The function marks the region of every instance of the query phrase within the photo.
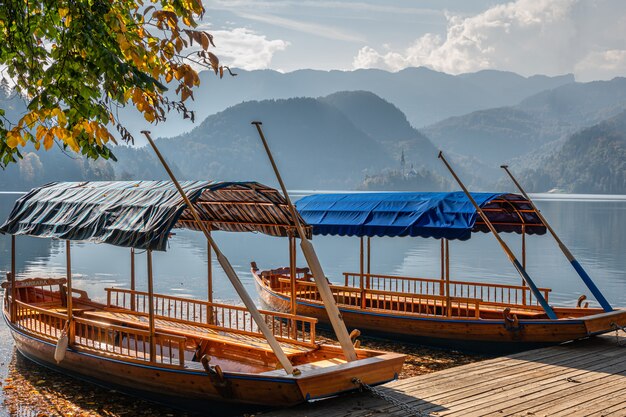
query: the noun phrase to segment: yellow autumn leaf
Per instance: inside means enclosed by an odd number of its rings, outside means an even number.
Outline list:
[[[46,150],[48,150],[53,146],[54,142],[54,136],[51,130],[48,130],[45,135],[43,143]]]
[[[84,121],[83,124],[83,128],[87,134],[91,136],[93,133],[93,128],[90,122],[86,121]]]
[[[139,103],[143,101],[142,92],[139,88],[134,88],[132,93],[133,101],[135,104]]]
[[[6,135],[6,140],[7,146],[9,146],[11,148],[16,148],[18,143],[18,141],[16,133],[12,131],[8,131]]]
[[[68,14],[69,13],[69,9],[67,8],[59,8],[58,10],[60,18],[65,18]]]
[[[154,114],[152,112],[146,112],[144,113],[144,117],[148,122],[152,123],[155,119],[155,117]]]
[[[124,94],[124,102],[127,102],[130,98],[133,92],[132,89],[125,89]]]
[[[26,146],[26,141],[25,139],[20,132],[16,132],[16,138],[18,142],[21,146]]]
[[[33,112],[28,112],[18,123],[18,125],[22,125],[24,124],[30,128],[31,127],[32,127],[34,121],[38,118],[37,114]]]
[[[70,135],[68,135],[65,139],[64,137],[64,142],[67,143],[70,148],[76,152],[78,152],[80,149],[74,137]]]
[[[67,123],[67,119],[63,110],[57,107],[58,108],[53,109],[51,114],[52,116],[57,118],[57,121],[59,125],[64,125]]]
[[[38,142],[40,141],[47,132],[47,128],[45,126],[41,125],[40,124],[37,128],[36,133],[36,138]]]

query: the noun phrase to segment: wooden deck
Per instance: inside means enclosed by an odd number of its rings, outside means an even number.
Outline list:
[[[534,350],[470,364],[386,384],[378,389],[419,411],[419,415],[472,417],[479,416],[626,416],[626,337],[620,337],[619,347],[613,334],[558,346]],[[406,410],[366,393],[359,393],[321,402],[308,404],[294,408],[264,413],[264,416],[283,417],[292,416],[325,417],[405,416],[410,415]]]

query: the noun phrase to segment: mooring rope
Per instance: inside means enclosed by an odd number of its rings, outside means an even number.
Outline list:
[[[352,381],[355,385],[359,386],[360,389],[368,392],[377,397],[382,399],[406,412],[406,416],[425,417],[432,417],[431,413],[426,413],[401,401],[394,397],[389,395],[382,390],[371,386],[363,382],[358,378],[353,378]]]
[[[616,343],[617,345],[622,347],[626,347],[626,342],[623,343],[621,341],[620,343],[619,330],[623,331],[626,335],[626,326],[621,326],[614,322],[610,323],[611,328],[615,330]]]

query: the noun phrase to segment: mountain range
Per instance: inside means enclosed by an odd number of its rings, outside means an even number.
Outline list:
[[[410,142],[434,159],[437,150],[430,141],[409,125],[404,115],[394,106],[369,92],[344,92],[318,99],[298,98],[245,102],[208,117],[193,131],[171,138],[158,138],[157,145],[179,169],[182,177],[188,179],[205,178],[227,180],[244,180],[253,179],[274,185],[274,176],[252,121],[261,120],[265,134],[289,186],[300,188],[355,188],[368,175],[397,164],[394,159],[399,147],[397,143]],[[141,173],[128,169],[143,169],[140,151],[127,152],[129,148],[122,148],[115,151],[121,166],[128,171],[122,175],[137,178]],[[387,129],[382,132],[379,127],[384,119]],[[142,157],[148,158],[150,154],[147,150]]]
[[[236,77],[226,76],[219,81],[210,70],[200,73],[201,86],[194,92],[195,101],[186,103],[196,114],[195,119],[199,121],[242,102],[303,97],[317,98],[341,91],[369,91],[397,106],[406,116],[411,125],[418,128],[435,123],[448,117],[462,115],[476,110],[513,105],[536,93],[574,82],[574,78],[571,74],[553,77],[540,75],[526,77],[510,72],[490,70],[458,75],[452,75],[421,67],[392,72],[374,69],[364,69],[352,71],[324,71],[307,69],[284,73],[271,70],[260,70],[248,71],[235,69]],[[159,125],[159,136],[170,137],[193,129],[193,125],[174,114],[164,123]],[[131,108],[120,112],[120,118],[141,142],[139,132],[147,127],[142,117]]]
[[[571,83],[529,97],[514,106],[500,107],[472,112],[462,116],[449,118],[429,126],[422,130],[436,145],[446,151],[477,158],[488,164],[498,165],[531,152],[551,142],[566,138],[582,128],[590,126],[616,115],[626,108],[626,78],[616,78],[609,81],[599,81],[588,83]]]
[[[272,96],[284,95],[289,97],[238,102],[204,118],[191,132],[179,127],[169,138],[159,124],[157,144],[181,179],[255,180],[272,185],[276,183],[252,120],[260,120],[288,187],[314,189],[447,189],[456,188],[437,156],[439,148],[444,151],[466,183],[473,190],[511,189],[503,180],[499,164],[509,163],[531,191],[563,190],[572,192],[625,193],[623,139],[626,104],[626,78],[584,83],[572,82],[571,76],[553,77],[520,77],[515,74],[491,71],[451,76],[419,67],[395,73],[374,70],[347,72],[300,71],[284,74],[268,71],[239,72],[238,77],[207,81],[214,89],[207,95],[196,94],[196,106],[204,103],[203,111],[209,112],[241,97],[263,96],[271,86],[275,86]],[[34,153],[26,149],[24,160],[15,167],[9,167],[0,179],[0,188],[15,189],[53,180],[124,179],[162,179],[166,174],[150,150],[144,147],[117,146],[113,150],[120,162],[70,160],[61,150]],[[416,130],[415,114],[430,125]],[[363,84],[369,83],[369,88],[331,91]],[[317,97],[295,95],[318,91]],[[19,112],[12,101],[12,111]]]

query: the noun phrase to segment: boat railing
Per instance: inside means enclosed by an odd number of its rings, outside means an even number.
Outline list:
[[[542,308],[529,287],[503,284],[457,281],[449,281],[450,296],[479,299],[483,305],[504,306],[519,306],[527,308]],[[374,274],[362,274],[345,272],[344,277],[344,286],[395,292],[406,294],[435,295],[446,296],[446,281],[439,279],[421,278]],[[547,302],[551,289],[545,288],[539,288]]]
[[[249,311],[244,307],[158,294],[153,294],[153,300],[155,317],[163,319],[197,324],[217,330],[247,335],[261,336],[262,332],[255,323]],[[259,310],[265,322],[273,333],[277,340],[281,341],[309,346],[315,346],[317,319],[313,318],[271,311]],[[121,308],[148,315],[149,293],[115,288],[107,288],[107,306]]]
[[[15,316],[12,320],[15,325],[20,328],[38,336],[56,341],[62,334],[68,319],[67,314],[57,312],[33,306],[18,300],[12,300],[11,303],[14,307]]]
[[[480,300],[464,297],[448,297],[436,295],[403,293],[390,291],[369,289],[331,284],[330,287],[336,302],[339,306],[359,307],[365,310],[390,310],[395,312],[434,316],[443,316],[461,318],[480,318]],[[315,283],[307,281],[296,281],[297,298],[313,301],[321,301],[321,297]],[[290,281],[288,277],[281,277],[277,279],[279,284],[278,291],[285,294],[290,294]]]
[[[147,330],[121,326],[87,319],[75,316],[67,327],[67,314],[53,311],[15,300],[16,319],[14,323],[19,328],[37,336],[52,341],[58,340],[65,330],[72,335],[71,346],[93,351],[97,354],[111,355],[126,360],[145,362],[150,362],[150,332]],[[155,363],[183,367],[186,338],[161,332],[155,332]]]
[[[76,317],[74,320],[75,332],[74,346],[78,346],[138,361],[150,361],[150,331],[111,324]],[[154,359],[156,363],[163,365],[169,365],[184,367],[185,356],[184,355],[186,338],[179,336],[156,331],[154,340],[155,352]]]

